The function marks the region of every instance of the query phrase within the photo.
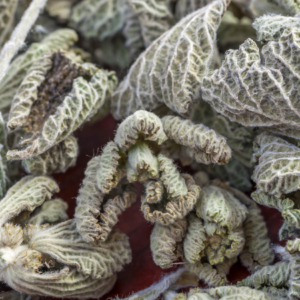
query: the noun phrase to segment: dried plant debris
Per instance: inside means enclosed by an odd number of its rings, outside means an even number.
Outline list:
[[[272,41],[263,47],[260,55],[259,50],[255,42],[250,39],[246,40],[240,47],[239,50],[230,50],[227,54],[221,68],[215,71],[209,76],[203,78],[201,90],[203,99],[211,104],[213,108],[233,121],[238,122],[244,126],[259,127],[288,136],[298,138],[299,125],[298,94],[296,86],[298,81],[297,58],[300,52],[299,43],[299,30],[296,28],[288,28],[282,34],[279,41]]]
[[[56,51],[61,50],[68,50],[78,39],[76,32],[70,29],[60,29],[46,36],[41,43],[34,43],[28,48],[26,52],[17,57],[11,64],[9,69],[7,73],[0,83],[0,98],[1,102],[0,109],[2,113],[9,111],[10,106],[15,95],[28,71],[34,62],[40,58],[45,54],[50,54]]]
[[[162,35],[143,52],[131,67],[128,74],[120,84],[118,88],[112,97],[112,113],[116,119],[120,119],[129,115],[139,109],[153,109],[164,103],[171,109],[180,114],[185,115],[189,113],[193,102],[196,98],[201,79],[207,72],[213,56],[214,43],[216,36],[216,31],[226,7],[224,3],[220,1],[216,1],[206,7],[191,14],[176,24],[168,31]]]
[[[18,1],[16,0],[1,0],[0,5],[1,5],[0,20],[0,50],[6,41],[8,40],[11,33],[13,29],[14,23],[14,15],[17,8]]]
[[[104,103],[106,99],[110,94],[116,83],[115,73],[97,69],[94,65],[87,63],[79,64],[80,57],[59,51],[48,57],[44,56],[35,62],[29,69],[14,98],[9,116],[8,127],[12,130],[16,128],[23,128],[28,132],[19,144],[20,149],[10,150],[7,154],[8,159],[23,159],[33,157],[43,153],[63,140],[67,137],[83,123],[91,118]],[[32,89],[28,89],[30,85]]]

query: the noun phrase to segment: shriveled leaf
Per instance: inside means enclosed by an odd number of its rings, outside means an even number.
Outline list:
[[[90,119],[104,103],[105,99],[109,96],[116,83],[116,78],[113,72],[99,70],[88,81],[82,77],[79,77],[73,80],[72,90],[64,97],[63,102],[59,105],[54,107],[52,114],[50,114],[42,124],[38,123],[40,127],[39,133],[35,136],[33,135],[32,140],[27,141],[24,148],[19,150],[10,150],[7,154],[8,159],[22,159],[39,155],[63,140],[86,121]]]
[[[206,7],[191,14],[178,23],[152,43],[139,57],[132,66],[127,76],[120,84],[112,98],[112,113],[116,119],[120,119],[129,115],[136,110],[141,109],[152,110],[159,106],[163,103],[173,110],[181,114],[185,115],[189,113],[191,106],[196,97],[201,79],[207,72],[212,59],[216,32],[223,14],[226,9],[226,5],[221,1],[216,1]]]
[[[279,288],[284,288],[288,289],[289,285],[289,281],[291,274],[291,263],[287,262],[280,262],[272,266],[267,266],[259,270],[252,275],[243,280],[238,282],[236,286],[246,286],[257,289],[262,289],[265,287],[271,286]]]
[[[59,50],[66,50],[77,41],[78,38],[76,32],[70,29],[61,29],[53,32],[45,37],[41,43],[33,43],[26,52],[18,57],[11,63],[10,68],[6,75],[3,79],[0,84],[0,108],[1,112],[7,112],[16,93],[27,72],[33,63],[38,59],[45,54],[52,53]]]
[[[46,224],[51,223],[49,224],[54,224],[67,220],[68,218],[66,211],[68,208],[68,204],[62,200],[58,198],[45,202],[34,215],[30,217],[31,218],[25,222],[29,224],[39,225]]]
[[[85,171],[85,176],[84,178],[76,200],[77,204],[75,213],[76,227],[82,238],[86,243],[91,243],[97,240],[99,235],[102,231],[97,219],[100,214],[100,207],[102,203],[104,198],[104,194],[100,190],[97,185],[96,176],[100,164],[101,156],[96,156],[90,160]]]
[[[167,268],[171,267],[174,262],[179,258],[182,252],[182,246],[181,242],[183,241],[187,227],[187,222],[185,219],[181,219],[172,224],[167,226],[156,224],[155,225],[151,234],[151,240],[150,244],[153,258],[154,262],[162,268]]]
[[[149,141],[155,142],[159,145],[164,142],[168,138],[164,132],[162,123],[159,117],[154,114],[150,112],[140,110],[135,112],[134,114],[126,118],[120,125],[116,133],[115,141],[120,148],[126,151],[130,148],[130,146],[134,145],[139,138],[143,136],[144,140]]]
[[[300,31],[296,28],[288,28],[283,33],[279,41],[274,41],[270,42],[262,48],[261,55],[255,42],[250,39],[246,40],[240,47],[239,50],[232,50],[228,52],[221,68],[215,71],[209,76],[203,78],[201,90],[203,99],[213,106],[217,111],[226,116],[231,120],[240,123],[245,126],[256,127],[261,127],[265,129],[292,137],[299,138],[300,116],[297,88],[299,73],[297,61],[300,56]]]
[[[6,41],[8,40],[13,28],[14,24],[14,18],[15,12],[17,8],[18,0],[1,0],[0,5],[1,5],[0,20],[0,50]]]
[[[278,41],[280,38],[285,29],[290,28],[288,27],[300,28],[300,16],[290,17],[278,15],[265,15],[261,17],[254,20],[253,26],[257,32],[257,40],[262,41]]]
[[[298,189],[300,184],[300,148],[279,137],[263,133],[256,137],[255,144],[255,151],[253,155],[253,162],[257,164],[254,170],[252,178],[256,183],[258,189],[266,193],[279,197],[283,194],[288,194]]]
[[[44,176],[40,176],[36,177],[32,176],[26,176],[14,185],[7,191],[6,195],[0,202],[0,224],[1,226],[6,222],[20,214],[21,212],[26,211],[32,212],[36,208],[43,204],[43,202],[50,199],[53,194],[59,191],[58,186],[54,180],[48,177]]]
[[[158,179],[159,175],[159,168],[158,159],[154,156],[149,147],[146,143],[142,142],[138,142],[128,151],[128,161],[126,166],[127,178],[129,182],[140,181],[144,181],[148,179]]]
[[[105,242],[98,245],[88,244],[83,241],[76,229],[76,222],[73,220],[69,220],[51,227],[38,231],[31,237],[30,241],[32,248],[49,255],[57,261],[63,264],[76,267],[77,271],[94,279],[99,278],[107,278],[111,276],[122,269],[124,264],[131,262],[131,252],[128,238],[123,233],[116,231],[110,234],[109,238]],[[77,256],[79,252],[81,256]]]
[[[29,273],[26,269],[19,267],[15,267],[7,270],[6,279],[14,278],[8,284],[12,288],[21,293],[33,294],[43,296],[49,296],[63,298],[76,298],[80,299],[100,297],[111,290],[116,281],[116,274],[110,277],[103,279],[94,279],[77,271],[73,268],[64,267],[62,270],[55,272],[48,272],[44,274],[34,273]]]
[[[193,263],[200,261],[202,256],[204,256],[205,240],[207,239],[205,230],[203,224],[203,223],[200,218],[198,218],[195,214],[191,213],[188,217],[188,230],[184,239],[184,245],[183,243],[184,251],[184,255],[188,262]]]
[[[247,216],[248,212],[247,208],[235,198],[232,194],[225,190],[219,187],[213,185],[209,185],[202,188],[196,207],[196,212],[198,216],[207,222],[214,222],[219,225],[228,228],[230,231],[238,227],[243,223]]]
[[[77,160],[78,152],[78,146],[77,139],[72,135],[71,135],[61,142],[40,155],[35,157],[26,159],[21,162],[26,171],[31,174],[40,175],[50,174],[64,172],[69,168],[75,165]]]
[[[184,146],[190,148],[193,154],[192,158],[199,162],[207,164],[210,163],[226,164],[231,157],[231,150],[227,144],[225,138],[213,130],[201,124],[194,124],[189,120],[185,120],[178,117],[171,116],[167,116],[162,119],[164,130],[169,139],[173,140],[177,143]]]
[[[177,220],[183,218],[193,209],[198,197],[199,197],[200,189],[195,183],[191,175],[185,174],[180,175],[184,180],[187,188],[187,192],[184,196],[180,197],[174,198],[169,194],[165,185],[164,186],[165,191],[160,201],[156,203],[152,203],[148,201],[150,190],[146,188],[146,194],[142,196],[142,202],[141,209],[144,215],[145,219],[153,223],[158,223],[162,225],[168,225],[173,223]],[[176,173],[175,178],[176,180]]]
[[[126,1],[122,0],[99,0],[84,0],[79,3],[72,9],[72,13],[70,19],[70,26],[78,30],[84,36],[88,38],[92,37],[96,37],[101,40],[103,40],[107,37],[113,36],[115,34],[124,27],[124,10],[126,5]]]
[[[105,146],[101,155],[98,160],[99,164],[98,169],[96,174],[97,185],[99,189],[103,194],[108,193],[111,189],[117,185],[119,181],[124,175],[122,171],[118,170],[119,165],[119,161],[121,157],[119,151],[117,144],[112,141]],[[96,160],[96,158],[93,159]]]

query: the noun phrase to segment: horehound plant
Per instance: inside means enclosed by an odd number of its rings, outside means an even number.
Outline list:
[[[167,276],[160,282],[125,299],[156,300],[159,296],[166,300],[227,299],[299,299],[299,170],[299,73],[300,2],[290,0],[190,0],[31,0],[0,0],[0,200],[0,279],[16,291],[2,295],[11,299],[37,299],[41,296],[83,298],[92,297],[99,298],[114,286],[117,272],[132,259],[128,238],[114,228],[120,214],[134,203],[137,197],[136,182],[142,185],[141,212],[147,221],[153,224],[150,242],[153,260],[160,267],[166,269],[180,264],[184,267]],[[88,163],[78,195],[75,219],[68,219],[66,202],[58,198],[50,199],[59,187],[49,176],[76,166],[81,143],[76,132],[84,123],[104,117],[109,111],[120,122],[113,139]],[[284,220],[279,233],[279,239],[290,238],[285,248],[275,247],[282,260],[273,265],[274,255],[264,218],[255,202],[279,210]],[[229,283],[226,274],[238,259],[252,274],[234,286]],[[211,288],[189,290],[186,294],[177,292],[180,287],[197,286],[199,279]],[[252,191],[251,200],[241,191]],[[25,176],[20,166],[32,176]],[[98,135],[107,129],[100,127]],[[256,191],[251,190],[254,182]]]
[[[89,163],[84,181],[77,198],[77,206],[76,210],[77,228],[86,242],[95,242],[106,239],[107,234],[117,221],[117,216],[135,201],[135,195],[128,193],[121,180],[131,183],[138,181],[143,183],[145,187],[141,209],[147,221],[166,225],[171,224],[187,215],[193,208],[199,195],[200,188],[196,186],[192,177],[187,174],[180,174],[173,162],[167,155],[168,149],[162,145],[169,139],[177,148],[184,147],[192,159],[206,163],[226,163],[230,157],[231,151],[223,137],[203,125],[195,125],[190,121],[184,120],[178,117],[166,117],[162,119],[152,113],[145,111],[138,111],[126,118],[119,126],[114,139],[105,146],[101,155],[93,158]],[[124,196],[118,196],[114,188],[124,189]],[[115,207],[114,213],[107,208]],[[189,132],[187,136],[183,136],[183,131]]]

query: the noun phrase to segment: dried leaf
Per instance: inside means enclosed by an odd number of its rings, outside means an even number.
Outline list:
[[[10,64],[10,68],[0,84],[0,109],[2,113],[8,111],[12,101],[21,83],[27,72],[31,66],[35,61],[41,57],[46,54],[53,53],[59,50],[66,50],[77,41],[78,38],[76,32],[70,29],[61,29],[54,32],[45,37],[41,43],[33,43],[25,53],[19,56]]]
[[[18,1],[16,0],[2,0],[0,3],[1,7],[0,18],[0,49],[1,49],[5,42],[8,40],[13,28],[14,24],[14,15],[17,8]]]
[[[181,219],[170,225],[166,226],[156,223],[151,234],[150,245],[154,262],[162,268],[170,268],[175,261],[180,257],[182,252],[181,247],[182,247],[181,242],[183,241],[187,227],[187,222],[185,219]]]
[[[58,198],[46,202],[42,204],[38,211],[33,214],[33,215],[25,222],[29,224],[40,225],[48,223],[53,224],[54,224],[67,220],[68,218],[66,211],[68,208],[68,204],[62,200]]]
[[[124,10],[126,5],[126,1],[122,0],[99,0],[84,0],[74,6],[70,19],[70,26],[74,28],[83,34],[83,36],[90,38],[91,37],[96,37],[101,40],[103,40],[107,37],[113,36],[115,34],[120,30],[121,30],[124,24]]]
[[[77,271],[94,279],[99,278],[107,278],[111,276],[116,272],[121,271],[123,265],[129,263],[131,260],[131,252],[128,238],[124,234],[117,231],[111,233],[107,240],[99,245],[88,244],[83,241],[76,229],[76,223],[74,220],[70,220],[39,231],[31,237],[30,242],[32,248],[49,255],[57,261],[63,264],[76,267]],[[80,256],[77,255],[80,250]]]
[[[0,226],[1,226],[8,221],[22,212],[27,211],[31,212],[45,201],[50,199],[53,194],[59,191],[58,186],[54,180],[48,177],[44,176],[40,176],[36,177],[32,176],[26,176],[14,185],[7,191],[6,195],[0,202]]]
[[[115,141],[120,148],[125,151],[135,144],[138,139],[142,136],[145,141],[155,142],[159,145],[168,139],[164,132],[162,123],[160,119],[155,114],[146,111],[138,110],[132,115],[126,118],[120,125],[116,133]]]
[[[226,164],[231,157],[231,150],[227,144],[225,138],[217,133],[213,130],[201,124],[194,124],[189,120],[185,120],[178,117],[171,116],[167,116],[162,119],[164,130],[169,139],[173,140],[178,144],[188,147],[192,150],[193,155],[192,157],[198,162],[204,163],[206,164],[211,163]]]
[[[258,127],[292,137],[299,138],[300,115],[298,107],[298,94],[297,90],[298,76],[297,62],[297,58],[300,53],[300,31],[296,28],[288,28],[283,33],[279,41],[273,41],[264,46],[260,55],[257,45],[250,39],[246,40],[240,47],[239,50],[229,50],[221,68],[215,71],[209,76],[203,77],[201,89],[203,99],[213,106],[213,108],[233,121],[238,122],[245,126]]]
[[[196,97],[200,83],[200,79],[207,73],[213,54],[215,34],[227,5],[220,1],[216,1],[201,10],[195,12],[182,20],[152,43],[146,50],[136,61],[132,66],[127,76],[120,84],[112,98],[112,113],[116,119],[120,119],[129,115],[139,109],[152,110],[164,103],[173,110],[184,115],[188,114],[192,104]]]
[[[58,144],[54,146],[42,154],[41,155],[26,159],[22,161],[22,164],[25,169],[27,173],[38,175],[52,174],[55,173],[66,172],[67,169],[75,165],[77,160],[78,152],[78,145],[77,140],[72,134],[64,140]]]
[[[116,83],[116,78],[113,72],[98,70],[91,64],[83,64],[82,67],[89,73],[88,80],[82,77],[72,78],[63,78],[69,81],[67,85],[68,89],[61,99],[56,93],[49,95],[49,100],[46,95],[42,102],[34,101],[29,110],[26,105],[31,100],[26,98],[22,100],[13,104],[10,114],[10,119],[7,125],[12,129],[19,126],[30,129],[31,133],[31,138],[22,142],[20,146],[26,147],[19,150],[10,150],[7,154],[8,159],[23,159],[39,155],[60,142],[70,135],[75,130],[86,121],[90,119],[104,103],[105,99],[109,96]],[[66,64],[64,55],[55,54],[52,60],[58,59],[59,66]],[[42,114],[46,108],[42,106],[45,103],[50,105],[47,115]],[[18,92],[26,87],[26,77]],[[49,82],[47,81],[43,87],[47,91]],[[57,66],[53,65],[53,69],[50,69],[48,73],[52,71],[56,71]],[[81,74],[74,71],[75,77]],[[23,115],[28,116],[25,120]],[[51,100],[58,101],[51,103]],[[60,74],[55,73],[57,77]],[[35,115],[37,109],[38,114]]]

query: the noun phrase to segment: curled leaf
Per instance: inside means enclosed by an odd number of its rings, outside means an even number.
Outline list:
[[[206,164],[212,162],[220,164],[226,164],[231,157],[231,150],[227,144],[226,139],[217,133],[213,130],[201,124],[194,124],[189,120],[185,120],[178,117],[167,116],[162,119],[163,126],[165,131],[168,138],[174,140],[178,144],[188,147],[192,150],[193,156],[192,156],[197,162],[206,163]]]
[[[17,216],[23,211],[27,211],[31,212],[45,201],[50,199],[53,194],[59,191],[58,186],[54,180],[48,177],[44,176],[40,176],[36,177],[32,176],[26,176],[14,185],[7,191],[6,195],[0,202],[0,224],[1,226],[8,221]]]
[[[171,267],[173,262],[174,262],[180,257],[182,252],[181,247],[181,242],[183,241],[187,227],[187,221],[184,219],[179,219],[175,223],[165,226],[166,225],[155,224],[155,225],[151,234],[151,249],[154,262],[162,268],[167,268]]]
[[[262,48],[261,55],[255,42],[250,39],[246,40],[240,47],[239,50],[230,50],[227,54],[221,68],[215,71],[210,75],[203,78],[201,89],[203,99],[209,103],[218,112],[226,116],[231,120],[239,123],[245,126],[256,127],[261,127],[267,130],[292,137],[299,138],[298,134],[300,125],[300,115],[298,105],[298,93],[294,91],[294,86],[297,86],[299,72],[296,64],[293,63],[300,54],[299,29],[295,28],[288,28],[283,33],[279,41],[274,41],[270,42]]]
[[[167,138],[163,130],[163,126],[160,119],[154,114],[150,112],[140,110],[135,112],[134,114],[126,118],[120,125],[116,133],[115,141],[120,148],[126,151],[130,148],[130,146],[134,145],[141,135],[145,141],[150,141],[155,142],[159,145],[164,142]]]

